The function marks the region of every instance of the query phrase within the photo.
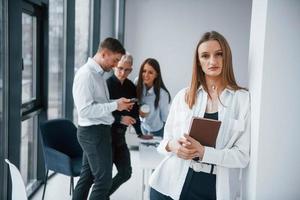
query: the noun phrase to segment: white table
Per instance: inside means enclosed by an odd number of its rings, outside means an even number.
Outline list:
[[[148,184],[149,178],[151,174],[156,167],[162,160],[164,158],[163,155],[162,155],[158,153],[156,148],[161,140],[161,138],[159,137],[155,137],[154,139],[148,140],[140,140],[139,143],[139,155],[140,163],[142,170],[142,188],[141,199],[143,200],[147,200],[149,199],[149,195],[150,189]]]

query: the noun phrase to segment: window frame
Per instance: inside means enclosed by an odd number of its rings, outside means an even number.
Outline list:
[[[36,68],[35,76],[37,77],[34,77],[35,83],[32,83],[35,85],[36,89],[36,95],[35,99],[33,99],[24,103],[22,103],[21,108],[22,121],[23,121],[34,116],[39,114],[43,108],[42,100],[43,98],[43,89],[42,91],[43,86],[42,81],[43,73],[42,66],[43,68],[44,64],[42,61],[41,56],[42,42],[41,44],[42,36],[42,30],[43,26],[42,21],[43,21],[42,17],[42,8],[33,4],[28,4],[30,3],[23,2],[22,7],[22,13],[28,14],[28,15],[36,17],[36,38],[34,38],[36,41],[35,45],[36,49],[35,51],[36,55],[35,56],[36,60],[35,61]],[[22,70],[23,68],[23,62],[22,64]]]

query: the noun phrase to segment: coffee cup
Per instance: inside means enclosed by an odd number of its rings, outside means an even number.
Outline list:
[[[150,111],[150,106],[146,104],[143,104],[140,108],[140,115],[141,117],[145,117],[149,115]]]

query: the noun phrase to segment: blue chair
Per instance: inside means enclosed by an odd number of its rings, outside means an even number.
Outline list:
[[[42,199],[44,199],[45,192],[47,183],[48,175],[49,170],[69,176],[70,176],[70,196],[74,191],[74,182],[73,177],[76,177],[80,175],[81,168],[82,164],[82,157],[83,153],[81,147],[78,142],[76,134],[77,130],[75,126],[70,120],[64,119],[53,119],[55,120],[50,120],[40,125],[41,134],[43,150],[46,171],[45,178],[44,182],[45,182]]]

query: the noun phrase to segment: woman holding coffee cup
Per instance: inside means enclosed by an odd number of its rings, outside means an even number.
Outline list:
[[[140,103],[140,115],[142,119],[141,124],[142,132],[145,134],[151,133],[155,136],[163,136],[164,125],[168,115],[171,98],[170,94],[163,82],[161,74],[160,66],[157,60],[151,58],[147,58],[142,64],[141,66],[137,83],[137,97]]]

